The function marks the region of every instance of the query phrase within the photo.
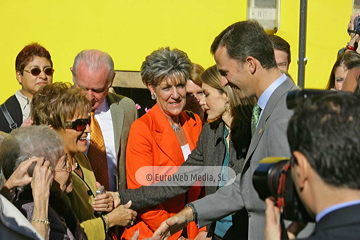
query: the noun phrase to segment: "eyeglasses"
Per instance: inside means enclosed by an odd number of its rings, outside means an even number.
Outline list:
[[[77,119],[74,121],[68,121],[65,123],[65,127],[68,129],[73,129],[77,131],[84,131],[86,129],[87,125],[90,125],[91,121],[90,116],[89,118],[83,119]]]
[[[68,157],[67,153],[63,155],[59,160],[59,161],[63,161],[64,162],[63,165],[62,170],[54,170],[54,172],[66,172],[70,173],[72,170],[72,165],[69,160]]]
[[[40,68],[36,67],[29,70],[25,70],[24,68],[24,71],[30,73],[34,76],[36,76],[40,75],[40,74],[43,70],[44,72],[47,76],[52,76],[55,70],[52,68],[51,67],[45,68],[42,70]]]

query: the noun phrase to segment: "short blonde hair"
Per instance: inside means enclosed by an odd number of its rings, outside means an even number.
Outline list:
[[[66,121],[73,118],[76,115],[74,114],[85,115],[91,112],[91,103],[82,92],[82,89],[72,88],[70,83],[65,83],[57,82],[52,84],[46,85],[39,89],[39,90],[34,96],[31,103],[31,114],[34,125],[46,124],[44,125],[50,125],[57,130],[66,128]]]

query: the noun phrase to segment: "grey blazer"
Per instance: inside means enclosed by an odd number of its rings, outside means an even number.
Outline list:
[[[126,189],[126,166],[125,162],[126,154],[126,146],[129,132],[132,122],[136,120],[138,116],[134,101],[129,98],[119,95],[111,93],[108,93],[106,97],[109,105],[112,119],[113,123],[114,139],[117,159],[117,171],[116,169],[117,177],[116,175],[117,183],[117,190]]]
[[[224,128],[224,124],[221,120],[212,123],[204,125],[195,149],[191,153],[176,174],[183,175],[184,173],[190,175],[188,168],[184,170],[183,166],[192,167],[194,172],[198,173],[202,171],[204,166],[222,166],[225,154],[225,147],[223,139]],[[145,186],[135,189],[120,190],[121,203],[125,203],[132,199],[132,209],[136,210],[160,204],[174,197],[186,193],[191,186],[188,184],[184,186],[179,182],[174,182],[170,183],[166,181],[160,181],[149,186]],[[244,163],[246,154],[248,148],[250,136],[250,132],[249,130],[247,138],[242,141],[236,142],[237,148],[240,151],[235,151],[234,142],[230,140],[230,158],[229,165],[236,173],[240,173]],[[218,186],[206,186],[205,191],[206,195],[216,192]]]
[[[291,79],[287,78],[272,94],[263,112],[249,147],[242,172],[238,174],[234,183],[228,186],[219,189],[215,194],[209,195],[192,203],[192,206],[198,214],[198,222],[200,226],[204,226],[221,218],[241,210],[246,210],[248,214],[243,214],[244,221],[248,220],[248,236],[245,230],[240,239],[253,239],[259,240],[264,239],[265,215],[265,203],[259,197],[252,184],[252,176],[261,159],[271,156],[286,157],[290,157],[290,152],[287,139],[286,132],[288,122],[293,112],[287,109],[286,102],[286,96],[288,91],[295,89],[295,85]]]

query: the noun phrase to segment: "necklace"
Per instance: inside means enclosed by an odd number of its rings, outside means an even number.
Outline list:
[[[180,130],[180,126],[177,126],[173,124],[171,124],[173,131],[178,132]]]

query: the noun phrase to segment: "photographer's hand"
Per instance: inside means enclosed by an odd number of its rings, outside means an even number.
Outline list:
[[[266,217],[265,236],[265,240],[280,240],[281,233],[280,220],[280,211],[278,207],[276,207],[272,198],[267,198],[265,202],[266,202],[266,212],[265,210]]]
[[[359,34],[354,33],[350,33],[350,41],[348,42],[348,46],[353,47],[354,47],[355,42],[358,42],[360,39],[360,38]],[[358,13],[354,13],[356,14],[352,14],[350,18],[350,21],[348,25],[348,29],[352,31],[354,30],[354,21],[357,16],[360,16],[360,14]]]

